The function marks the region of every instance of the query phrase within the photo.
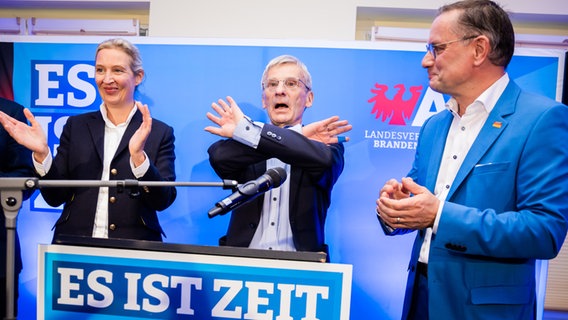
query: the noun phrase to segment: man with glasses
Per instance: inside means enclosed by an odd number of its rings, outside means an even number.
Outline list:
[[[302,120],[305,110],[312,106],[314,96],[310,74],[303,62],[292,56],[284,55],[275,58],[268,63],[262,77],[262,106],[267,112],[271,123],[258,123],[245,116],[235,101],[230,96],[211,105],[218,116],[207,112],[207,117],[218,126],[209,126],[204,129],[213,134],[226,138],[211,145],[208,150],[210,162],[216,173],[223,179],[231,179],[242,183],[259,178],[268,168],[279,167],[286,169],[287,177],[281,186],[273,189],[234,210],[232,214],[227,234],[220,239],[219,244],[224,245],[268,250],[328,252],[324,234],[324,226],[328,209],[331,202],[331,192],[344,167],[344,142],[349,139],[338,135],[351,130],[351,125],[335,116],[304,126]]]
[[[381,189],[376,208],[383,229],[388,236],[418,231],[411,256],[402,319],[536,319],[535,260],[552,259],[559,253],[568,230],[568,148],[561,142],[568,140],[568,107],[553,100],[524,91],[507,75],[506,68],[512,57],[515,44],[513,27],[507,13],[496,3],[486,0],[466,0],[443,6],[432,24],[426,53],[422,61],[432,89],[451,96],[445,110],[429,118],[422,127],[413,165],[407,177],[400,180],[390,179]]]

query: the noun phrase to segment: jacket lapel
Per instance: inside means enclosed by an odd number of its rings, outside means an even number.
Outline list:
[[[140,126],[142,122],[142,117],[141,113],[137,110],[127,127],[127,128],[119,144],[114,156],[113,155],[113,160],[119,156],[123,152],[127,151],[130,139],[136,131]]]
[[[520,88],[511,80],[507,87],[493,109],[475,141],[474,142],[463,163],[458,171],[448,195],[447,198],[450,199],[454,193],[463,182],[468,175],[479,162],[482,157],[484,156],[508,125],[507,116],[511,114],[515,111],[516,103],[518,96],[520,92]]]
[[[430,161],[428,164],[426,179],[424,184],[428,189],[433,191],[435,187],[436,182],[445,145],[446,138],[453,119],[452,113],[448,112],[444,112],[446,113],[441,120],[439,124],[433,124],[435,127],[435,132],[433,135],[434,139],[431,139],[431,144],[426,150],[431,153]],[[443,137],[443,139],[438,139],[435,137]]]
[[[102,164],[104,157],[104,130],[105,126],[104,121],[100,112],[93,112],[91,118],[87,122],[87,128],[94,146],[95,146],[96,152]]]

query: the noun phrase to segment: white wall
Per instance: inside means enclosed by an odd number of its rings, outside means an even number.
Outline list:
[[[505,10],[519,13],[542,14],[568,15],[568,4],[566,0],[494,0],[502,6]],[[361,7],[374,7],[397,8],[426,9],[436,9],[442,5],[453,2],[455,0],[379,0],[354,0],[355,5]]]
[[[416,21],[431,22],[433,10],[452,0],[292,0],[285,1],[247,0],[236,1],[232,0],[181,1],[177,0],[150,0],[149,36],[176,36],[199,37],[232,38],[312,39],[333,40],[350,40],[361,39],[361,30],[357,30],[357,24],[366,29],[379,20],[384,20],[384,15],[379,15],[381,9],[392,9],[382,11],[392,15],[393,9],[402,9],[394,12],[402,13],[403,18],[393,17],[396,22],[403,25],[406,21],[414,27]],[[506,10],[522,17],[522,22],[536,29],[536,33],[551,33],[538,30],[544,28],[552,28],[552,32],[561,35],[568,35],[568,6],[566,0],[500,0],[501,4]],[[358,10],[367,14],[363,23],[357,15]],[[525,33],[526,27],[521,27]]]
[[[211,0],[203,1],[155,0],[150,2],[149,36],[179,36],[202,37],[237,38],[275,38],[298,39],[352,40],[355,34],[356,8],[350,0],[297,0],[277,1],[255,0]]]
[[[50,0],[0,0],[0,17],[98,19],[138,19],[143,29],[149,28],[149,35],[165,37],[232,38],[311,39],[326,40],[368,40],[372,26],[382,26],[428,28],[437,8],[441,5],[454,0],[290,0],[286,1],[262,0]],[[511,17],[517,33],[525,33],[568,36],[568,0],[499,0],[505,9],[513,13]]]

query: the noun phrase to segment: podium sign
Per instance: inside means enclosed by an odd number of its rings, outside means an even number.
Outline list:
[[[352,273],[352,265],[230,256],[214,254],[203,254],[64,245],[38,245],[38,284],[37,305],[38,319],[256,319],[276,319],[281,320],[304,319],[349,319]]]

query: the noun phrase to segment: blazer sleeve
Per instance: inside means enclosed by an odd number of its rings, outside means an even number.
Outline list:
[[[316,178],[320,178],[329,168],[336,168],[329,180],[335,182],[339,176],[344,166],[344,148],[342,144],[326,144],[312,140],[294,131],[269,124],[265,124],[261,133],[261,138],[256,149],[242,144],[232,139],[219,140],[210,146],[208,150],[210,163],[217,174],[224,179],[239,179],[243,170],[250,165],[273,158],[277,158],[291,166],[298,167],[311,174]]]
[[[72,153],[73,146],[71,146],[73,133],[75,120],[75,117],[69,117],[62,129],[58,148],[51,167],[47,174],[41,178],[47,180],[67,180],[78,179],[78,177],[72,176],[73,169],[70,169],[70,162],[69,157],[73,155],[77,156],[73,159],[77,162],[82,162],[86,159],[76,157],[83,157],[87,156],[80,152]],[[75,188],[42,188],[40,191],[46,203],[53,207],[57,207],[64,203],[73,199]],[[97,168],[92,167],[92,172],[97,171]],[[100,180],[100,176],[96,178]]]
[[[1,125],[0,128],[0,148],[1,152],[0,157],[0,177],[34,177],[35,173],[33,168],[31,151],[18,143],[11,137],[9,135]],[[19,121],[26,123],[28,123],[23,113],[23,107],[13,102],[7,100],[5,105],[4,102],[5,100],[1,100],[2,106],[2,110]],[[28,198],[34,192],[30,190],[23,193],[24,200]]]
[[[175,181],[176,177],[175,172],[175,145],[174,147],[175,138],[173,128],[161,122],[154,120],[156,127],[152,128],[151,137],[146,143],[145,150],[150,160],[150,167],[143,177],[138,181]],[[175,186],[159,186],[155,187],[142,188],[141,193],[141,197],[147,207],[160,211],[164,210],[170,206],[176,198],[177,192]]]
[[[423,171],[428,171],[423,167],[424,162],[430,162],[427,160],[423,159],[422,154],[423,152],[430,156],[433,151],[433,145],[439,145],[444,142],[442,141],[433,142],[431,138],[425,139],[424,132],[428,130],[439,130],[447,125],[444,124],[444,118],[447,116],[442,114],[437,114],[427,119],[420,130],[418,144],[412,166],[407,176],[411,178],[420,185],[425,185],[428,183],[418,175]],[[414,229],[400,228],[394,228],[388,225],[382,220],[377,213],[377,219],[378,219],[384,234],[388,236],[402,235],[414,232]],[[435,137],[441,137],[446,135],[438,134],[434,134]],[[433,175],[438,173],[428,172],[428,175]]]
[[[559,104],[551,105],[548,101],[521,95],[518,101],[530,101],[525,107],[525,111],[519,113],[513,121],[517,121],[516,127],[511,128],[495,141],[452,197],[445,203],[436,236],[432,246],[463,254],[504,258],[551,259],[557,255],[567,234],[568,224],[568,151],[564,142],[568,140],[568,107]]]

